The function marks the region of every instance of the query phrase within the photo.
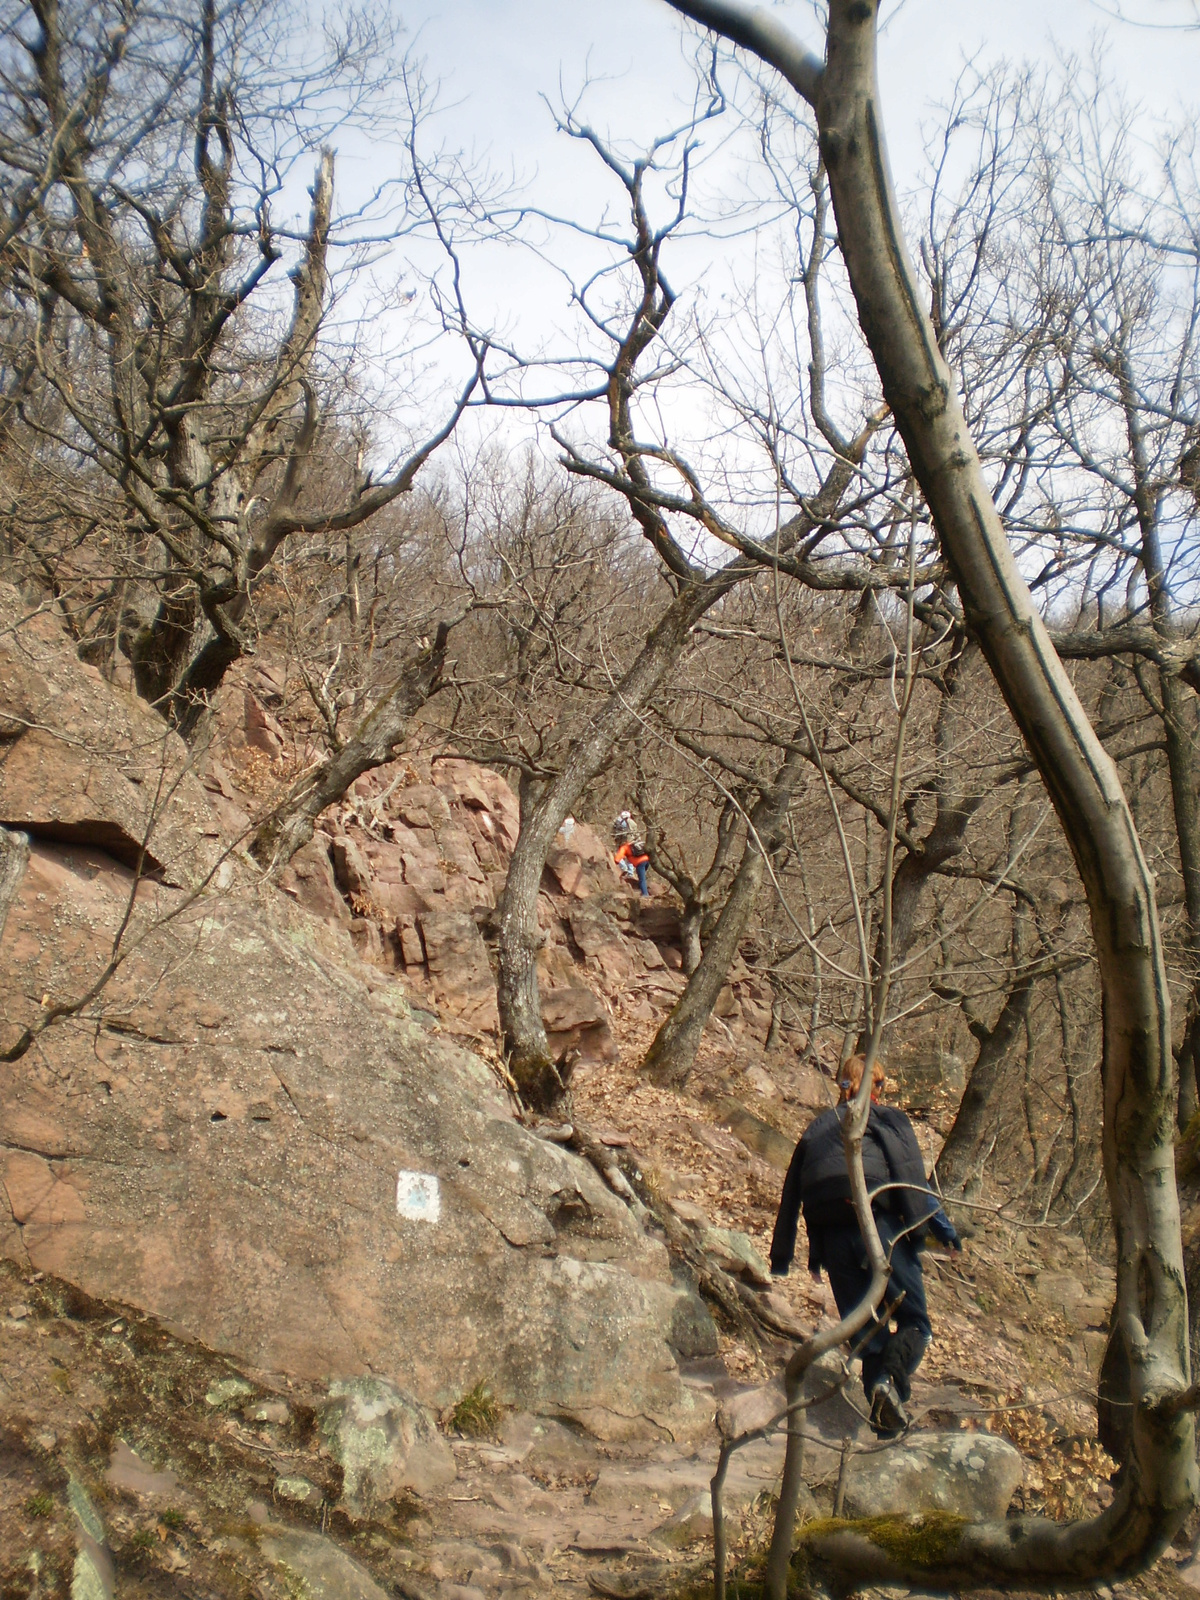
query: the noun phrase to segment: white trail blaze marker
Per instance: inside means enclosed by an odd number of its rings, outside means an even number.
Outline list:
[[[440,1218],[440,1191],[438,1178],[434,1175],[408,1171],[399,1171],[397,1186],[397,1213],[409,1220],[437,1223]]]

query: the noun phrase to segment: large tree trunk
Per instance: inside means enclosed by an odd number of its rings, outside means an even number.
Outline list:
[[[1130,1469],[1108,1509],[1091,1521],[1060,1525],[1036,1517],[967,1524],[931,1557],[885,1551],[860,1527],[817,1534],[810,1547],[845,1575],[943,1588],[1081,1583],[1133,1573],[1158,1558],[1197,1501],[1193,1424],[1183,1396],[1189,1381],[1188,1326],[1174,1161],[1175,1092],[1167,985],[1154,890],[1116,769],[1091,727],[1013,557],[907,256],[885,155],[875,73],[876,0],[830,0],[825,68],[782,31],[773,15],[718,0],[672,0],[678,9],[726,32],[779,68],[814,106],[844,256],[861,323],[888,401],[954,575],[967,617],[1051,795],[1086,890],[1103,994],[1104,1164],[1117,1244],[1118,1317],[1130,1362],[1133,1413]]]
[[[798,748],[787,756],[771,789],[764,794],[751,812],[742,858],[728,895],[699,962],[674,1008],[659,1028],[643,1062],[643,1071],[657,1083],[681,1088],[690,1073],[702,1037],[756,905],[765,873],[767,856],[779,849],[784,821],[797,784],[808,763]]]
[[[387,689],[344,746],[299,779],[288,794],[258,828],[249,846],[250,852],[268,871],[277,872],[312,838],[317,820],[324,810],[341,800],[358,777],[393,760],[416,712],[436,693],[441,684],[449,628],[441,623],[433,645],[410,662],[403,676]]]

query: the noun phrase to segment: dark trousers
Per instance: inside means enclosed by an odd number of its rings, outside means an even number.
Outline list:
[[[647,862],[640,862],[636,864],[636,870],[640,891],[643,897],[649,897],[649,892],[647,870]]]
[[[903,1401],[910,1398],[910,1377],[920,1363],[933,1333],[927,1310],[920,1257],[910,1235],[896,1237],[905,1228],[902,1219],[889,1213],[876,1213],[876,1223],[885,1254],[890,1253],[890,1278],[878,1316],[902,1295],[887,1323],[868,1324],[855,1341],[853,1353],[861,1355],[863,1386],[869,1397],[876,1382],[883,1376],[892,1377]],[[828,1274],[839,1312],[844,1317],[863,1301],[870,1287],[871,1274],[861,1234],[856,1224],[823,1228],[820,1242],[822,1263]],[[896,1322],[896,1332],[890,1331],[890,1321]]]

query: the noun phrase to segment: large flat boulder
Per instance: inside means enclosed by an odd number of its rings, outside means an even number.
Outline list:
[[[129,959],[80,1019],[53,1026],[21,1061],[0,1066],[0,1251],[103,1297],[118,1297],[258,1369],[319,1380],[379,1375],[428,1405],[445,1405],[484,1378],[503,1401],[578,1418],[600,1432],[686,1428],[698,1420],[668,1339],[684,1292],[671,1283],[667,1258],[588,1165],[516,1124],[494,1075],[477,1057],[432,1037],[412,1020],[397,982],[357,962],[343,933],[296,908],[288,897],[188,896],[164,883],[142,882],[130,933]],[[7,998],[0,1043],[8,1044],[46,996],[79,995],[103,963],[133,883],[129,869],[91,848],[35,843],[0,938],[0,978]]]

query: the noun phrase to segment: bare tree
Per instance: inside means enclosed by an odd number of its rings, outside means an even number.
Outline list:
[[[330,251],[354,243],[335,205],[333,136],[340,126],[379,124],[379,91],[390,77],[391,25],[347,10],[317,51],[296,62],[294,33],[274,0],[244,0],[223,9],[208,0],[189,17],[122,5],[93,8],[39,0],[26,13],[13,7],[4,27],[15,56],[0,88],[0,188],[9,199],[2,277],[11,326],[19,330],[8,387],[7,444],[57,487],[60,550],[83,542],[74,569],[55,560],[47,528],[30,534],[13,502],[8,522],[55,585],[58,604],[73,621],[99,613],[129,659],[137,690],[188,735],[231,664],[254,648],[253,597],[282,544],[300,534],[354,528],[410,489],[420,469],[451,432],[474,391],[485,350],[473,341],[462,389],[423,438],[370,467],[361,459],[336,500],[326,502],[311,469],[336,380],[318,356],[333,285]],[[408,67],[407,144],[415,186],[413,207],[391,208],[387,183],[362,217],[395,238],[412,229],[435,184],[419,167],[413,128],[424,111],[415,69]],[[274,216],[310,160],[313,177],[308,223],[292,228]],[[291,294],[278,282],[287,263]]]
[[[887,165],[875,77],[877,7],[869,0],[831,0],[823,64],[770,16],[725,0],[671,0],[676,8],[774,66],[814,109],[845,261],[862,329],[961,595],[965,613],[1047,786],[1087,891],[1104,998],[1105,1168],[1117,1239],[1119,1321],[1130,1363],[1135,1414],[1130,1471],[1108,1511],[1090,1523],[1062,1526],[1030,1519],[966,1525],[929,1561],[888,1552],[852,1526],[813,1538],[812,1554],[851,1576],[960,1587],[1085,1579],[1133,1570],[1157,1558],[1195,1502],[1197,1489],[1188,1365],[1186,1301],[1173,1162],[1174,1091],[1169,1002],[1154,890],[1116,769],[1100,743],[1058,659],[1015,561],[909,262]],[[786,1470],[777,1541],[790,1550],[795,1506]],[[775,1600],[786,1592],[786,1566],[773,1565],[770,1586]]]

